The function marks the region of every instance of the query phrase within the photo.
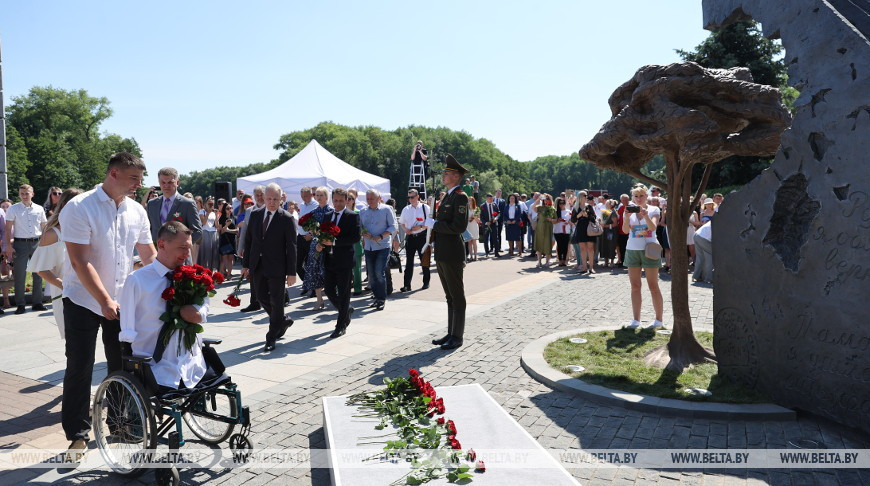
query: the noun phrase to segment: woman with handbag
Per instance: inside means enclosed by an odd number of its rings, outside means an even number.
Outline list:
[[[641,273],[643,268],[651,296],[655,315],[655,319],[646,327],[651,328],[658,328],[663,327],[662,319],[663,313],[663,300],[658,281],[658,270],[661,265],[661,246],[658,242],[655,234],[660,215],[660,209],[647,203],[648,194],[646,186],[638,184],[631,190],[633,203],[626,208],[626,216],[623,220],[623,231],[629,234],[624,265],[628,268],[631,287],[631,299],[633,315],[633,321],[626,327],[632,329],[640,327],[640,315],[642,302],[641,287],[642,289]]]
[[[585,273],[594,274],[594,246],[596,237],[601,234],[594,209],[587,201],[587,193],[584,191],[580,191],[574,205],[572,212],[571,221],[575,223],[575,227],[571,242],[578,244],[577,254],[578,262],[575,268],[581,274]],[[597,224],[598,230],[589,231],[596,226]]]

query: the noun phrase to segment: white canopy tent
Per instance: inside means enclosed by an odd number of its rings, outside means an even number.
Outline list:
[[[257,185],[278,184],[288,195],[288,200],[297,199],[300,189],[305,186],[312,187],[324,186],[331,190],[338,187],[357,189],[360,194],[358,201],[365,201],[364,193],[369,189],[377,189],[385,202],[390,196],[390,180],[358,169],[343,161],[322,147],[316,140],[312,139],[307,146],[296,155],[279,166],[265,172],[237,179],[236,188],[250,194]]]

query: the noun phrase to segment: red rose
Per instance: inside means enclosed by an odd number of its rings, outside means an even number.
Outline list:
[[[415,378],[419,376],[419,371],[415,369],[412,368],[408,370],[409,374],[412,378]]]
[[[450,447],[456,450],[461,450],[462,448],[460,442],[454,438],[450,440]]]
[[[417,217],[416,220],[421,222],[424,221],[424,218],[420,217]]]
[[[485,472],[486,469],[485,464],[483,460],[480,460],[476,462],[475,467],[475,471],[478,472]]]
[[[443,417],[439,417],[437,420],[437,424],[440,425],[444,425],[445,423],[445,418]]]
[[[215,272],[212,276],[213,279],[216,284],[222,284],[225,280],[225,279],[224,275],[219,272]]]
[[[226,304],[233,307],[236,307],[240,305],[240,301],[235,295],[231,294],[223,301]]]
[[[469,449],[471,450],[467,451],[467,460],[468,460],[472,462],[476,460],[476,453],[473,449]]]
[[[163,291],[161,296],[163,300],[169,301],[173,299],[175,295],[175,290],[174,288],[170,286]]]
[[[181,281],[184,277],[183,273],[180,270],[176,270],[173,274],[172,278],[173,278],[174,281]]]
[[[455,426],[455,424],[453,420],[448,420],[447,423],[447,429],[450,434],[457,434],[457,430]]]

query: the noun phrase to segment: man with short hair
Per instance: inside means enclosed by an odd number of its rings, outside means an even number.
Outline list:
[[[383,310],[387,294],[386,274],[389,270],[387,265],[391,247],[392,237],[396,230],[395,214],[392,208],[382,203],[380,191],[370,188],[366,193],[367,207],[360,212],[360,223],[362,227],[362,234],[367,273],[374,300],[370,307],[374,307],[378,310]]]
[[[423,290],[429,288],[431,275],[429,265],[422,265],[423,253],[426,242],[427,228],[424,221],[432,216],[432,212],[428,205],[420,201],[420,194],[416,189],[410,188],[407,193],[409,204],[401,211],[400,222],[403,226],[406,234],[405,241],[406,263],[404,277],[404,285],[399,291],[408,293],[411,289],[415,255],[420,257],[423,276]]]
[[[146,165],[135,155],[122,152],[113,155],[109,161],[104,181],[93,189],[77,196],[68,202],[59,216],[67,252],[64,272],[63,305],[65,329],[66,365],[63,384],[62,423],[67,439],[71,441],[69,456],[75,462],[87,447],[91,427],[89,405],[97,335],[101,328],[108,373],[121,370],[119,302],[121,291],[133,268],[133,253],[135,248],[144,266],[150,264],[156,256],[147,215],[143,206],[131,198],[142,185]]]
[[[253,193],[254,197],[254,205],[245,209],[244,218],[245,224],[241,226],[239,237],[239,244],[238,253],[240,257],[244,257],[245,249],[246,233],[251,219],[252,211],[265,207],[265,186],[261,185],[257,185],[254,189]],[[249,305],[242,309],[241,312],[251,312],[260,310],[261,306],[257,298],[256,287],[251,283],[250,288],[251,288]]]
[[[434,237],[434,249],[437,271],[443,287],[448,310],[448,334],[431,342],[435,345],[439,345],[444,351],[462,347],[465,323],[466,301],[464,290],[463,273],[465,262],[465,245],[461,236],[468,226],[468,197],[458,188],[463,175],[468,171],[460,165],[452,155],[447,154],[445,168],[442,174],[442,182],[448,189],[437,210],[437,220],[429,219],[424,223],[432,226]]]
[[[168,221],[179,221],[192,231],[192,240],[194,244],[198,243],[202,236],[202,226],[195,201],[178,194],[179,176],[177,170],[166,166],[158,171],[158,180],[162,193],[161,197],[155,198],[148,202],[147,211],[151,227],[152,239],[156,244],[158,230]],[[193,260],[188,260],[185,264],[191,264]]]
[[[497,208],[499,215],[504,214],[507,209],[507,204],[506,200],[502,198],[502,190],[497,188],[493,201]],[[504,225],[504,220],[502,216],[496,219],[497,233],[497,239],[496,254],[501,251],[503,241],[502,236]]]
[[[465,181],[464,185],[462,187],[463,192],[465,192],[468,197],[473,197],[473,186],[471,182],[470,178],[466,178]]]
[[[305,230],[298,226],[297,231],[297,237],[296,246],[297,250],[296,265],[296,273],[302,282],[306,279],[304,264],[310,250],[310,247],[313,236]],[[318,207],[318,203],[313,197],[312,187],[306,186],[300,189],[300,196],[302,201],[299,205],[299,216],[300,221],[306,215]],[[314,296],[316,291],[312,290],[310,296]],[[306,297],[306,292],[303,291],[301,295]]]
[[[166,302],[161,295],[171,284],[170,276],[189,258],[192,245],[192,231],[180,222],[170,220],[158,230],[157,251],[156,257],[152,263],[136,271],[128,277],[121,294],[120,304],[124,310],[121,316],[121,332],[118,339],[123,345],[130,344],[126,354],[133,356],[151,356],[152,360],[148,362],[158,385],[172,389],[185,388],[194,388],[207,374],[208,369],[202,354],[202,338],[198,334],[195,343],[189,350],[183,345],[179,346],[181,331],[173,331],[173,327],[160,319],[161,314],[166,311]],[[179,310],[181,317],[189,323],[198,324],[206,322],[209,309],[209,299],[206,295],[201,305],[184,305]],[[167,333],[172,333],[167,343],[164,339]]]
[[[32,186],[24,184],[19,187],[19,194],[21,201],[9,207],[6,214],[6,229],[4,235],[7,261],[13,263],[15,298],[17,308],[14,314],[23,314],[26,310],[25,289],[27,264],[35,252],[47,220],[43,207],[31,200],[34,194]],[[44,311],[42,278],[36,273],[32,273],[32,310],[37,311]]]
[[[355,261],[354,254],[354,246],[361,238],[359,216],[353,209],[347,206],[350,199],[346,190],[342,188],[334,188],[332,194],[334,211],[327,213],[324,217],[324,221],[331,221],[338,227],[340,231],[335,241],[322,240],[317,246],[317,250],[323,252],[325,273],[324,278],[324,290],[329,300],[338,311],[336,326],[329,338],[337,338],[345,334],[351,321],[350,317],[354,310],[350,305],[351,289]]]
[[[488,256],[491,250],[494,254],[495,258],[500,258],[500,244],[498,236],[498,222],[501,221],[503,216],[492,194],[487,193],[486,196],[486,202],[482,205],[480,215],[480,220],[484,227],[483,232],[486,234],[483,236],[485,253]]]
[[[245,210],[242,207],[242,200],[244,193],[243,189],[237,188],[235,197],[233,197],[231,202],[234,215],[238,215],[241,211]]]
[[[286,292],[284,284],[291,287],[296,280],[296,221],[287,211],[280,208],[282,189],[276,183],[270,183],[265,190],[265,207],[252,211],[246,234],[245,251],[241,276],[242,280],[252,274],[252,285],[256,286],[259,303],[269,313],[269,324],[264,351],[268,352],[275,349],[275,341],[283,336],[288,328],[293,324],[293,320],[284,315],[284,304]]]
[[[715,193],[712,198],[715,204],[714,208],[715,206],[714,212],[718,212],[721,205],[724,201],[724,196],[720,193]]]

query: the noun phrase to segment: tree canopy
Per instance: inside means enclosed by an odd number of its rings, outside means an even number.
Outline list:
[[[783,48],[779,42],[766,38],[759,29],[757,23],[752,21],[734,23],[712,33],[692,51],[675,50],[684,61],[691,61],[708,68],[722,68],[745,67],[749,69],[755,83],[777,87],[783,93],[783,103],[794,113],[794,102],[799,93],[787,84],[787,68],[782,58]],[[708,186],[713,188],[739,186],[745,185],[771,164],[771,158],[734,156],[721,162],[711,174]],[[700,180],[703,168],[697,166],[693,175],[695,181]]]
[[[25,183],[32,185],[35,191],[35,201],[42,204],[42,197],[52,185],[63,188],[76,187],[87,190],[103,180],[108,160],[113,153],[125,151],[141,156],[141,151],[135,139],[100,132],[100,125],[113,114],[110,103],[106,97],[92,97],[84,90],[68,91],[50,87],[33,87],[27,95],[15,97],[6,109],[7,131],[8,186],[11,194],[15,193],[18,186]]]

